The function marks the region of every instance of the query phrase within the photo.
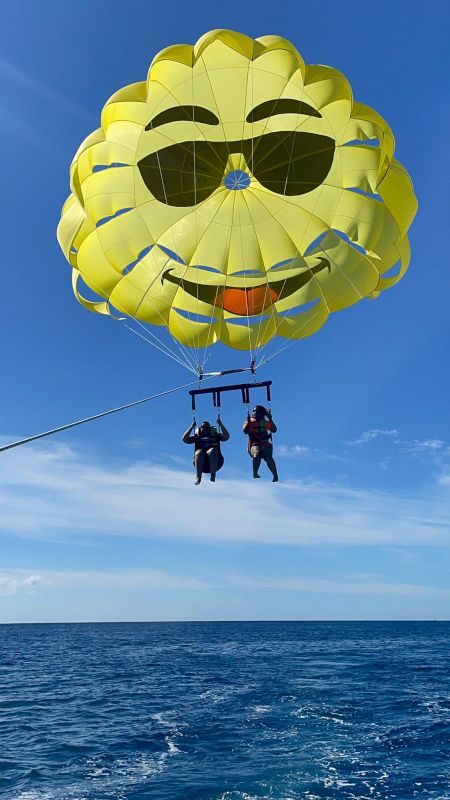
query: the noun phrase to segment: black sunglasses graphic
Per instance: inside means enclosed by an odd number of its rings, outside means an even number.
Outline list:
[[[229,154],[242,153],[254,177],[267,189],[281,195],[302,195],[315,189],[324,181],[332,165],[336,141],[326,136],[304,132],[288,131],[268,133],[242,141],[230,142],[190,141],[168,146],[145,157],[138,162],[140,173],[151,194],[159,201],[172,206],[184,207],[193,206],[206,199],[222,184]]]

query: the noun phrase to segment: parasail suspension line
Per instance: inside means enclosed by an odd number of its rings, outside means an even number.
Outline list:
[[[134,334],[145,341],[150,344],[165,355],[169,357],[183,367],[187,369],[191,372],[194,372],[193,364],[187,363],[173,353],[166,345],[162,345],[168,349],[164,349],[156,344],[138,331],[132,328],[131,326],[124,322],[124,326]],[[147,333],[153,336],[153,334],[145,329]],[[181,356],[185,356],[187,362],[187,358],[183,352]],[[163,344],[162,342],[159,343]]]
[[[179,342],[171,335],[175,345],[177,346],[182,358],[172,351],[170,347],[151,331],[139,320],[135,318],[131,318],[137,324],[144,330],[146,334],[152,337],[158,344],[148,338],[137,331],[124,321],[124,319],[120,319],[123,325],[130,331],[163,353],[179,363],[182,366],[190,371],[195,373],[195,369]],[[130,318],[128,312],[120,305],[116,304],[117,310],[126,315],[126,318]],[[91,283],[95,286],[97,290],[101,293],[102,289],[96,282],[91,279]],[[134,283],[130,281],[131,285],[135,285]]]
[[[0,452],[8,450],[29,442],[37,440],[54,434],[83,424],[118,412],[129,408],[137,406],[166,395],[182,390],[198,383],[196,380],[146,397],[140,400],[134,401],[130,403],[101,412],[95,415],[60,426],[45,432],[40,433],[17,441],[0,447]]]

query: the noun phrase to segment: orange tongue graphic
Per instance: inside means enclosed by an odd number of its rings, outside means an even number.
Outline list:
[[[216,300],[215,305],[231,313],[242,316],[255,315],[262,313],[266,308],[278,299],[278,294],[267,285],[249,289],[227,288],[219,294]]]

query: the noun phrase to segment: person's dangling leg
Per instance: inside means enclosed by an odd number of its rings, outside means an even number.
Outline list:
[[[253,478],[258,478],[260,477],[258,473],[261,462],[261,448],[257,445],[252,445],[250,449],[250,454],[252,458],[253,464]]]
[[[195,450],[194,461],[196,472],[196,476],[195,485],[199,485],[201,481],[204,463],[204,453],[201,449]]]
[[[213,447],[208,449],[207,453],[209,457],[210,469],[210,481],[215,482],[216,473],[218,464],[218,447]]]
[[[275,461],[273,457],[273,447],[274,446],[270,445],[262,449],[262,457],[265,461],[272,475],[272,482],[278,482],[278,476],[277,469]]]

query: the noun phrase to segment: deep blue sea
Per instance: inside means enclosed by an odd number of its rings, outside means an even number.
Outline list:
[[[199,623],[0,625],[0,797],[15,800],[266,800],[367,800],[450,799],[450,623],[221,622]]]

